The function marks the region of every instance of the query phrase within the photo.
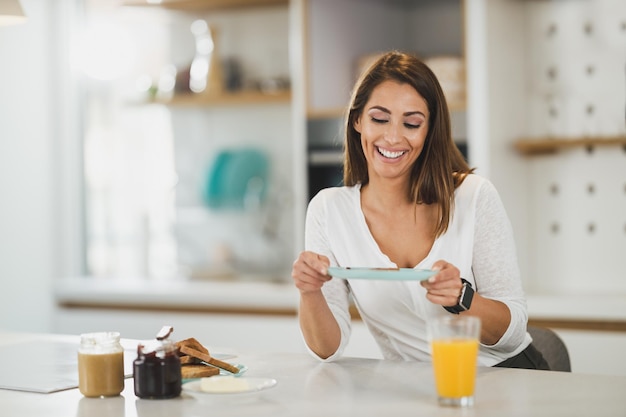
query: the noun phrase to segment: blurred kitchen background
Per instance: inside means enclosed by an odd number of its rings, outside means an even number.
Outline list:
[[[18,0],[26,19],[22,23],[0,26],[0,278],[0,328],[8,330],[77,333],[101,328],[121,330],[127,338],[148,338],[166,321],[190,336],[204,335],[210,343],[273,350],[302,350],[296,321],[297,293],[290,283],[290,266],[303,245],[304,215],[309,198],[323,187],[341,184],[341,119],[356,76],[379,53],[393,48],[420,54],[440,77],[451,109],[454,139],[476,171],[494,181],[513,224],[532,323],[554,327],[570,346],[574,371],[626,374],[626,365],[616,366],[616,358],[626,345],[626,3],[618,0]],[[349,353],[363,356],[378,355],[358,319]]]

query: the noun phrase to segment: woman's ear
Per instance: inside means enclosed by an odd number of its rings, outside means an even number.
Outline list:
[[[357,131],[359,134],[363,132],[361,132],[361,116],[357,117],[353,120],[352,125],[356,132]]]

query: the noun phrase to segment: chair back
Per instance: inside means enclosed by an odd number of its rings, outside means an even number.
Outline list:
[[[548,328],[533,326],[528,326],[527,330],[530,334],[533,340],[533,344],[542,354],[548,363],[550,370],[557,371],[571,372],[571,364],[568,350],[564,342],[556,332]]]

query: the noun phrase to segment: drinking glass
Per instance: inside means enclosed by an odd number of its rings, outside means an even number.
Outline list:
[[[436,318],[430,321],[428,325],[435,380],[439,403],[443,405],[460,407],[473,405],[480,331],[480,319],[472,316],[450,315]]]

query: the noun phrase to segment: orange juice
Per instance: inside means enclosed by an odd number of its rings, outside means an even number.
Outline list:
[[[433,364],[438,395],[442,397],[453,398],[468,397],[473,396],[474,390],[477,365],[478,342],[476,339],[458,338],[452,339],[439,339],[431,341]]]

